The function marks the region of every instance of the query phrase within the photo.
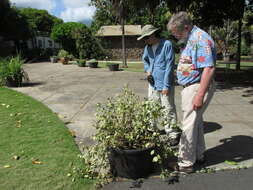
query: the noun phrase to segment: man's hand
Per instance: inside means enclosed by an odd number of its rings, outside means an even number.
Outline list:
[[[193,110],[196,110],[201,108],[203,104],[203,99],[204,97],[197,94],[196,94],[193,100],[192,104],[193,106]]]
[[[164,95],[168,96],[169,94],[169,90],[162,90],[161,94],[162,93]]]

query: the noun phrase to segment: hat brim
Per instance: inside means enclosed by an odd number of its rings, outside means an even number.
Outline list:
[[[148,33],[143,35],[136,39],[139,40],[143,39],[143,38],[151,35],[155,32],[159,30],[160,29],[157,29],[153,30]]]

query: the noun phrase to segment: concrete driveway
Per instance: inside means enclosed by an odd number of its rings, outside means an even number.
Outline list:
[[[61,119],[65,122],[67,127],[75,132],[77,143],[89,143],[89,137],[95,133],[95,129],[92,125],[96,108],[96,104],[100,102],[105,102],[107,98],[115,95],[120,92],[123,86],[127,84],[139,95],[143,98],[147,96],[147,82],[144,73],[128,72],[125,71],[111,72],[107,69],[101,68],[92,69],[87,67],[79,67],[75,65],[64,65],[57,63],[43,62],[39,63],[26,64],[24,68],[28,72],[31,82],[22,88],[13,88],[18,91],[26,94],[40,101],[50,108],[52,111],[57,113]],[[216,93],[208,109],[205,114],[205,134],[207,149],[208,167],[225,168],[231,168],[241,166],[252,166],[253,162],[253,121],[252,112],[253,114],[252,96],[247,96],[247,92],[252,91],[253,87],[232,87],[218,86]],[[177,110],[180,120],[181,118],[180,103],[180,95],[181,87],[177,86],[175,94]],[[225,163],[226,160],[238,161],[238,165],[235,166]]]

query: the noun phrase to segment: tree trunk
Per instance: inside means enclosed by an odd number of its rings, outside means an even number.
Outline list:
[[[237,52],[237,60],[236,69],[237,71],[240,70],[241,55],[241,37],[242,23],[242,18],[240,18],[238,22],[238,37]]]
[[[122,64],[123,68],[126,68],[127,67],[126,54],[125,39],[125,25],[124,21],[125,23],[125,19],[124,16],[121,20],[122,35]]]

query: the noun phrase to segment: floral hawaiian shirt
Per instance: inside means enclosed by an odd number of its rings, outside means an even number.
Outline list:
[[[177,69],[177,74],[178,82],[180,85],[184,85],[198,82],[200,81],[203,68],[215,66],[216,58],[216,51],[213,39],[207,33],[196,26],[195,25],[189,35],[186,45],[182,50],[180,55],[179,62]]]

